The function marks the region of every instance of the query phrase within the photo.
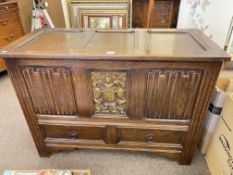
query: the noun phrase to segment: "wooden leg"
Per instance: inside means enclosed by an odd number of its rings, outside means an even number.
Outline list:
[[[44,153],[39,153],[39,156],[42,157],[50,157],[51,155],[51,153],[46,153],[48,152]]]
[[[185,165],[189,166],[191,163],[191,159],[189,160],[184,160],[186,161],[183,160],[179,161],[179,165]]]

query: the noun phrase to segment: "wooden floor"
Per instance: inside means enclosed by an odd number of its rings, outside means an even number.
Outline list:
[[[205,161],[197,150],[192,163],[191,166],[181,166],[177,164],[177,162],[169,160],[165,158],[159,157],[149,153],[137,152],[113,151],[94,150],[82,149],[71,152],[63,152],[52,155],[50,158],[40,158],[38,155],[27,125],[25,121],[17,99],[14,91],[7,74],[0,75],[0,136],[1,140],[0,145],[0,174],[2,174],[4,170],[11,169],[15,170],[18,169],[22,170],[27,169],[90,169],[93,175],[210,175],[210,174]]]

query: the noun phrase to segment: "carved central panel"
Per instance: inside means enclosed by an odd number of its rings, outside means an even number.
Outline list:
[[[91,74],[92,88],[95,108],[94,112],[97,114],[125,114],[126,108],[126,76],[127,76],[126,72],[91,72]]]

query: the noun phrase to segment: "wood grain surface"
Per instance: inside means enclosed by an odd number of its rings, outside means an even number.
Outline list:
[[[196,30],[148,30],[144,29],[113,31],[83,30],[71,30],[56,29],[34,32],[4,48],[1,53],[5,60],[13,84],[40,156],[48,156],[52,153],[62,150],[68,150],[78,148],[107,149],[119,149],[135,151],[147,151],[178,160],[180,164],[190,164],[203,124],[212,93],[223,62],[230,60],[229,56],[200,32]]]

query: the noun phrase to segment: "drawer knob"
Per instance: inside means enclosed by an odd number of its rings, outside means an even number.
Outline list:
[[[77,139],[78,137],[78,132],[76,131],[72,131],[70,132],[69,133],[69,134],[72,140],[73,139]]]
[[[0,20],[0,23],[3,25],[7,25],[9,21],[9,19],[7,18],[4,20]]]
[[[147,142],[149,143],[153,142],[154,138],[154,135],[153,134],[149,134],[145,137],[147,137]]]

